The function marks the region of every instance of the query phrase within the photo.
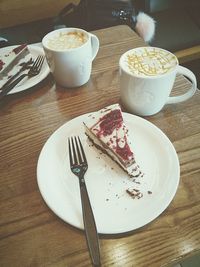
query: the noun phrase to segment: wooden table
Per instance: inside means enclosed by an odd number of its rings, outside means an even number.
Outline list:
[[[0,170],[0,267],[48,266],[65,267],[91,266],[90,260],[85,239],[84,232],[73,227],[62,221],[48,208],[40,194],[37,183],[36,174],[37,161],[41,150],[48,137],[60,126],[76,116],[97,110],[112,103],[120,102],[118,76],[118,61],[121,54],[130,48],[146,45],[128,26],[118,26],[94,32],[100,39],[101,46],[97,57],[94,62],[91,79],[85,86],[75,89],[65,89],[55,85],[51,75],[34,88],[20,93],[7,96],[0,105],[0,147],[1,151]],[[120,236],[101,236],[100,242],[101,250],[102,266],[114,266],[127,267],[134,266],[145,267],[167,266],[200,252],[200,116],[200,95],[199,91],[191,99],[186,102],[175,105],[168,105],[159,113],[146,119],[158,126],[169,138],[175,147],[180,161],[181,173],[180,182],[177,193],[168,208],[156,219],[144,227],[130,233]],[[176,80],[174,92],[177,93],[186,90],[190,84],[184,77],[180,76]]]

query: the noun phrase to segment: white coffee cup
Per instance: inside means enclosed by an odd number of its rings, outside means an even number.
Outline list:
[[[165,104],[171,104],[185,101],[194,95],[197,87],[197,82],[194,73],[185,67],[179,65],[178,60],[175,55],[168,51],[160,48],[152,47],[139,47],[128,51],[122,55],[119,62],[120,72],[120,94],[122,103],[127,110],[132,113],[143,116],[147,116],[155,114],[163,108]],[[190,79],[192,83],[191,86],[187,92],[178,96],[170,96],[177,73],[182,74]]]
[[[96,56],[99,49],[99,40],[95,35],[88,32],[82,29],[74,28],[63,28],[51,32],[44,36],[42,40],[42,44],[44,49],[48,64],[53,75],[57,83],[65,87],[78,87],[88,82],[90,78],[92,66],[92,62]]]

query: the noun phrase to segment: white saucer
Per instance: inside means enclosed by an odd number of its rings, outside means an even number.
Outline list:
[[[137,183],[133,182],[122,169],[105,155],[101,153],[93,146],[89,146],[89,142],[84,132],[83,121],[88,120],[88,114],[80,116],[66,123],[53,133],[47,141],[44,146],[39,157],[37,169],[37,176],[39,189],[46,203],[54,213],[66,222],[78,228],[83,229],[82,213],[78,179],[70,170],[67,141],[69,136],[79,135],[85,151],[89,165],[85,177],[91,203],[96,221],[98,232],[106,234],[118,234],[134,230],[149,223],[161,214],[168,206],[172,200],[176,192],[178,186],[180,173],[179,161],[173,145],[164,133],[154,125],[146,120],[136,116],[125,113],[123,113],[124,120],[129,129],[129,135],[133,150],[135,154],[136,160],[145,176],[136,179]],[[143,194],[143,197],[139,199],[134,199],[127,194],[126,190],[129,186],[140,190]]]
[[[37,76],[27,79],[29,78],[24,78],[18,85],[9,92],[9,94],[12,94],[26,90],[36,85],[40,82],[45,78],[46,78],[50,71],[46,59],[46,57],[42,67],[41,71]],[[17,65],[13,67],[13,69],[9,72],[7,76],[4,76],[2,80],[0,80],[0,87],[7,81],[9,76],[14,75],[20,68],[19,64],[20,65],[23,62],[27,62],[31,57],[33,60],[39,55],[44,55],[44,52],[43,48],[36,45],[28,45],[28,47],[30,54],[26,55],[22,58],[19,61]],[[17,46],[10,46],[8,47],[2,48],[0,49],[0,53],[5,53],[16,47]],[[25,74],[27,71],[26,69]]]

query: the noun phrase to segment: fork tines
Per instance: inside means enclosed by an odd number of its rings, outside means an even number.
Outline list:
[[[69,151],[70,161],[70,165],[77,164],[87,163],[87,160],[84,152],[83,147],[80,140],[79,136],[75,136],[75,137],[68,138]]]
[[[44,56],[40,55],[39,55],[36,59],[33,65],[33,68],[41,68],[42,64],[43,66]]]

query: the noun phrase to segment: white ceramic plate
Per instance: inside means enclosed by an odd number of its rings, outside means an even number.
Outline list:
[[[78,178],[72,174],[69,164],[68,148],[67,144],[69,136],[79,135],[81,139],[88,161],[89,167],[85,177],[86,182],[97,226],[98,232],[106,234],[115,234],[122,233],[136,229],[143,226],[156,218],[165,210],[172,200],[176,192],[179,182],[180,170],[178,158],[175,150],[171,142],[163,132],[151,123],[146,120],[136,116],[125,113],[123,113],[124,119],[129,129],[129,133],[137,161],[144,173],[143,177],[135,180],[141,184],[135,183],[125,174],[123,170],[105,155],[100,153],[94,146],[91,146],[84,133],[83,121],[87,120],[88,114],[80,116],[66,123],[53,133],[44,146],[39,157],[37,169],[37,178],[40,191],[46,203],[54,213],[66,222],[78,228],[83,229],[82,214]],[[132,199],[126,192],[127,187],[133,187],[138,189],[143,193],[143,197],[139,199]]]
[[[36,76],[28,79],[29,78],[24,78],[18,85],[9,92],[9,94],[13,94],[18,92],[23,91],[30,88],[34,86],[40,82],[45,78],[46,78],[50,71],[46,59],[45,59],[40,73]],[[43,48],[36,45],[28,45],[28,47],[30,54],[26,55],[22,58],[19,61],[16,66],[14,66],[7,76],[3,76],[3,78],[4,79],[0,80],[0,87],[7,81],[9,76],[14,75],[20,68],[19,64],[20,65],[23,62],[27,62],[32,56],[32,59],[34,59],[39,55],[44,55],[44,53]],[[0,49],[0,53],[5,53],[10,51],[10,50],[15,48],[17,46],[10,46],[8,47],[2,48]],[[23,73],[27,73],[28,72],[27,70]]]

